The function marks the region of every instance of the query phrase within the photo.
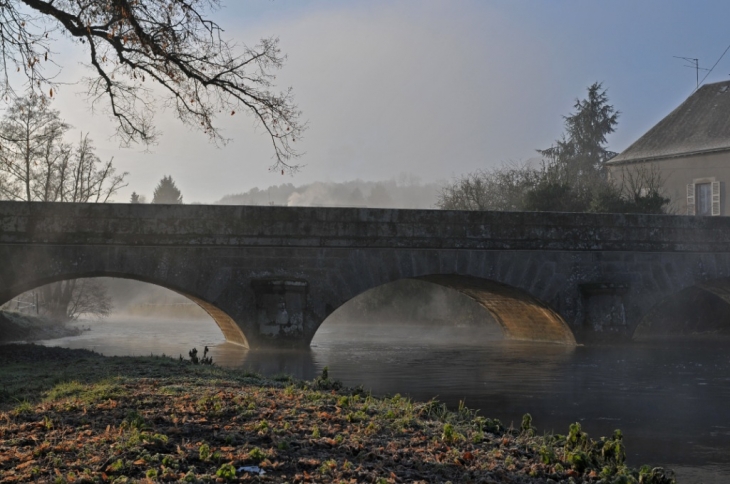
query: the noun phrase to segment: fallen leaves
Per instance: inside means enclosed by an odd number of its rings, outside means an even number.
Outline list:
[[[490,433],[480,428],[484,421],[473,421],[450,414],[431,418],[425,410],[434,405],[413,403],[405,399],[378,399],[344,391],[321,391],[315,384],[245,380],[234,372],[214,368],[194,370],[199,374],[191,374],[187,366],[166,365],[167,376],[145,377],[143,359],[138,372],[128,365],[112,382],[119,391],[111,398],[89,398],[99,393],[101,383],[82,384],[72,396],[51,400],[36,406],[24,405],[24,412],[0,411],[0,479],[4,482],[60,481],[109,482],[123,476],[138,482],[173,481],[214,481],[229,479],[221,469],[256,467],[267,470],[263,475],[238,472],[233,480],[267,482],[520,482],[573,479],[577,482],[596,481],[600,469],[574,470],[564,461],[543,463],[538,452],[545,439],[503,430]],[[451,440],[443,441],[446,418],[452,427]],[[174,386],[185,389],[171,394],[163,390]]]

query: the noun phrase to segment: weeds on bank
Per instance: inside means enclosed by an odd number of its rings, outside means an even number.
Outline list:
[[[212,365],[213,363],[212,357],[207,356],[209,349],[206,345],[204,348],[203,356],[198,358],[198,351],[195,347],[190,350],[189,353],[190,362],[195,365]],[[180,363],[181,362],[185,361],[181,354],[179,358]]]
[[[524,480],[529,477],[578,482],[665,484],[673,482],[671,474],[659,468],[627,469],[622,435],[618,431],[610,437],[592,441],[578,424],[571,425],[566,435],[537,436],[531,416],[525,415],[519,429],[507,429],[497,420],[481,417],[461,403],[454,412],[436,400],[420,403],[398,395],[379,399],[359,390],[347,390],[329,376],[328,368],[311,383],[288,379],[268,380],[234,371],[173,361],[171,365],[148,359],[127,360],[103,359],[98,364],[107,368],[102,379],[88,379],[87,375],[49,387],[44,398],[17,402],[14,410],[0,414],[0,474],[6,482],[48,481],[75,482],[175,481],[180,482],[233,481],[254,477],[263,482],[393,482],[494,480]],[[237,469],[264,469],[262,476]]]

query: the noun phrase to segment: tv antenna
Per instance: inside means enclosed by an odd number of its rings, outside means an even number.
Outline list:
[[[699,71],[701,70],[706,71],[710,71],[710,69],[703,68],[699,67],[699,58],[693,58],[678,56],[672,56],[675,58],[681,59],[692,64],[683,66],[695,69],[696,73],[696,89],[700,88],[699,87]]]

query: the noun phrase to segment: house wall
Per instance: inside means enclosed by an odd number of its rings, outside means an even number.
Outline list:
[[[646,162],[632,162],[608,166],[610,178],[618,183],[630,183],[631,178],[649,177],[658,178],[661,187],[660,192],[671,200],[669,209],[671,213],[679,215],[687,215],[687,185],[701,181],[706,182],[715,181],[720,182],[720,194],[721,216],[730,216],[730,201],[726,191],[730,188],[730,151],[717,152],[665,159]]]

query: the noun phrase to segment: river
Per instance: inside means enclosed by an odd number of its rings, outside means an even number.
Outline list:
[[[484,415],[518,426],[523,413],[530,412],[539,431],[566,433],[570,422],[579,421],[590,436],[608,435],[618,427],[624,432],[630,466],[646,463],[675,469],[680,483],[730,483],[730,343],[716,340],[570,348],[556,345],[519,343],[496,340],[467,328],[448,329],[448,333],[462,332],[458,338],[445,338],[446,332],[429,327],[350,324],[322,325],[309,351],[251,352],[225,342],[213,321],[167,320],[116,316],[98,323],[88,323],[92,329],[79,336],[41,342],[41,344],[90,349],[109,355],[186,355],[192,347],[209,346],[215,363],[229,367],[239,367],[269,375],[287,373],[299,378],[313,378],[327,365],[331,376],[350,386],[361,385],[378,395],[399,393],[422,401],[435,397],[455,408],[461,400]]]

